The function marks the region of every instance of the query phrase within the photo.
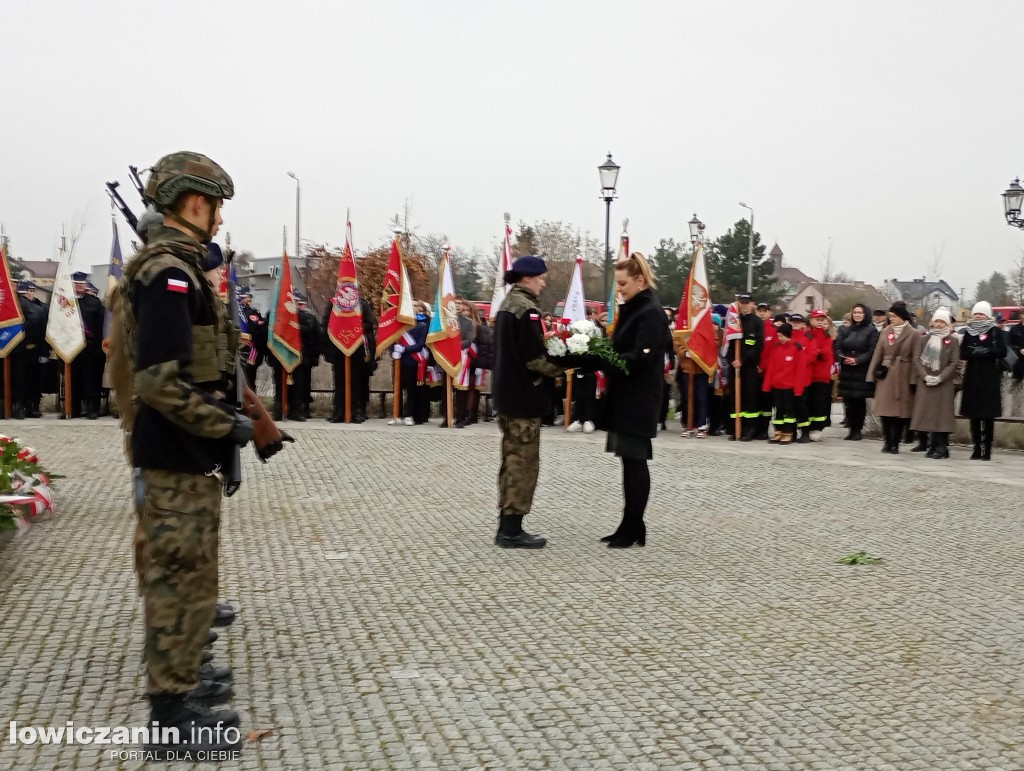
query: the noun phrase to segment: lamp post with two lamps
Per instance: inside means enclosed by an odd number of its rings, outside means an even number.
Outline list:
[[[1019,177],[1012,181],[1007,189],[1002,195],[1004,202],[1004,210],[1007,224],[1024,230],[1024,219],[1021,218],[1021,209],[1024,202],[1024,187],[1021,186]]]

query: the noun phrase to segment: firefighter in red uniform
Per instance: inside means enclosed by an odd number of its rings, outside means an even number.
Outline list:
[[[793,442],[797,424],[796,401],[803,395],[807,379],[807,369],[804,348],[792,339],[794,331],[790,323],[783,323],[776,331],[776,341],[768,352],[762,390],[772,395],[775,416],[774,423],[776,432],[771,443],[788,444]]]

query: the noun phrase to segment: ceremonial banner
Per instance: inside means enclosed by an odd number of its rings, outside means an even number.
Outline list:
[[[505,213],[505,234],[502,252],[498,259],[497,264],[494,288],[489,309],[488,320],[494,320],[502,302],[510,289],[504,282],[504,273],[511,269],[513,264],[511,242],[512,230],[510,226],[510,215]]]
[[[332,308],[328,322],[328,336],[332,343],[346,356],[352,356],[361,349],[363,342],[362,314],[358,281],[352,246],[352,237],[351,222],[347,220],[345,246],[339,263],[335,295],[331,300]]]
[[[0,254],[0,357],[5,358],[23,338],[24,319],[12,279],[8,258],[5,249]]]
[[[729,307],[724,322],[724,331],[722,343],[722,351],[724,354],[727,350],[730,341],[742,339],[743,334],[739,310],[736,302],[732,302]]]
[[[563,320],[568,318],[568,323],[586,320],[586,306],[584,293],[582,272],[583,268],[583,260],[578,256],[570,280],[562,314]]]
[[[399,242],[399,234],[396,233],[393,240],[382,290],[381,307],[378,326],[376,355],[379,357],[409,329],[415,324],[412,293],[410,282],[402,257]]]
[[[116,222],[112,218],[113,237],[111,253],[108,271],[107,283],[105,295],[105,304],[104,329],[102,347],[105,352],[109,353],[109,330],[111,315],[109,308],[109,298],[123,275],[123,261]]]
[[[238,283],[236,267],[233,260],[230,266],[230,286],[234,287],[236,306],[238,315],[236,320],[239,326],[240,336],[243,343],[247,343],[251,341],[251,336],[243,309],[241,299],[242,289]]]
[[[615,321],[617,313],[618,301],[617,289],[614,280],[614,264],[612,267],[613,273],[611,279],[611,286],[606,311],[607,311],[606,334],[610,335],[614,330]],[[616,263],[621,260],[629,257],[629,238],[627,233],[623,232],[620,237],[620,246],[616,259]]]
[[[297,308],[293,295],[290,263],[285,250],[279,276],[275,286],[273,300],[271,304],[268,335],[268,349],[278,360],[286,372],[292,373],[301,361],[301,341]]]
[[[85,348],[85,339],[79,307],[71,279],[70,254],[64,253],[60,259],[51,295],[46,332],[46,340],[51,344],[53,352],[66,363],[70,363]]]
[[[462,350],[458,315],[455,299],[455,292],[450,263],[449,251],[446,247],[439,268],[438,285],[435,296],[434,315],[430,322],[426,339],[427,345],[433,353],[435,361],[451,378],[458,378],[462,365]]]
[[[687,345],[691,359],[708,375],[713,375],[717,367],[718,355],[714,324],[711,318],[712,310],[709,293],[705,258],[702,244],[698,243],[694,253],[690,273],[684,289],[676,320],[674,339]]]

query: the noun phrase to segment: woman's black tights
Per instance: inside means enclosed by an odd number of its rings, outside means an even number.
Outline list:
[[[623,484],[625,503],[623,514],[624,523],[631,525],[638,525],[642,522],[650,492],[650,474],[646,459],[632,459],[622,458],[623,478]]]

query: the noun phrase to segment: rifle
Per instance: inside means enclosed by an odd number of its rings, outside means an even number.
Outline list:
[[[105,185],[108,195],[116,207],[122,214],[129,225],[136,234],[140,236],[138,226],[138,218],[128,206],[118,191],[119,181],[105,182]]]
[[[232,451],[232,460],[225,476],[224,488],[226,498],[231,496],[241,487],[241,447],[236,444]],[[231,268],[234,257],[234,251],[227,247],[225,257],[225,268],[227,272],[229,323],[234,323],[239,317],[237,290]],[[245,385],[244,372],[241,362],[241,357],[236,350],[235,385],[235,398],[234,409],[238,412],[243,412],[245,399],[244,389]]]

